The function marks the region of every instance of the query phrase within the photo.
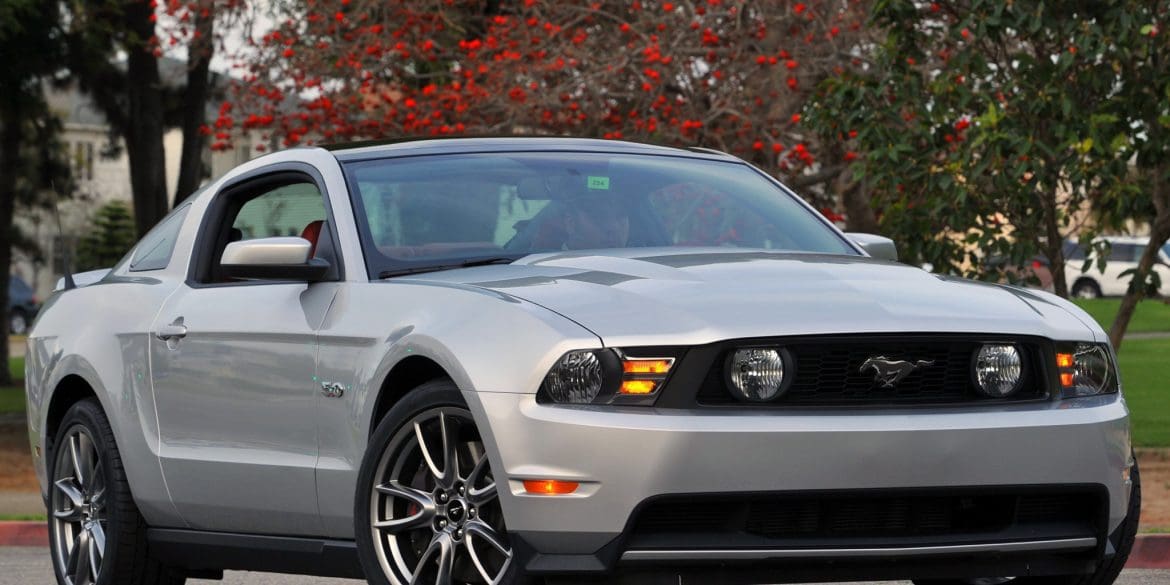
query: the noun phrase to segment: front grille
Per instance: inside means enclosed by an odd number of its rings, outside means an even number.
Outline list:
[[[631,546],[647,545],[684,534],[701,541],[723,542],[728,547],[747,538],[764,538],[777,544],[841,544],[880,543],[891,544],[898,540],[928,540],[932,542],[957,542],[1025,535],[1035,539],[1097,536],[1106,505],[1100,491],[1087,488],[1075,490],[1062,489],[1013,491],[982,490],[978,492],[951,494],[928,491],[874,495],[841,493],[800,495],[782,494],[742,496],[667,496],[645,505],[634,520]]]
[[[1000,339],[886,337],[844,337],[810,338],[774,342],[775,346],[786,347],[795,362],[795,378],[783,396],[767,405],[816,406],[852,405],[897,405],[961,403],[992,400],[978,392],[972,369],[972,358],[983,343],[1005,341]],[[1008,339],[1022,350],[1024,373],[1021,389],[1002,402],[1044,398],[1047,394],[1044,379],[1044,360],[1038,343]],[[728,343],[716,356],[696,396],[697,402],[702,405],[742,404],[728,391],[724,373],[726,357],[740,345]],[[876,356],[915,363],[932,362],[917,369],[888,389],[876,381],[873,371],[861,372],[865,360]],[[744,345],[767,347],[774,344],[765,342]]]

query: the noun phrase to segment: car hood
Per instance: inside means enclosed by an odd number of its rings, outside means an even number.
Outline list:
[[[536,303],[586,327],[612,346],[668,344],[691,345],[735,338],[846,333],[941,332],[1037,335],[1060,340],[1094,340],[1098,337],[1086,317],[1068,309],[1065,302],[1046,293],[931,274],[915,267],[863,257],[717,249],[658,249],[646,248],[597,253],[560,253],[529,256],[509,265],[487,266],[442,272],[411,278],[480,287]]]

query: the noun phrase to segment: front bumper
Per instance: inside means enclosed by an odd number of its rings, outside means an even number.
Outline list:
[[[1093,544],[1026,545],[1009,550],[992,541],[983,548],[931,552],[929,541],[907,555],[924,559],[989,557],[1026,559],[1077,549],[1097,557],[1113,553],[1103,537],[1114,532],[1126,515],[1130,486],[1126,478],[1131,456],[1126,406],[1118,395],[1023,405],[890,410],[752,411],[553,406],[537,404],[534,395],[467,392],[466,397],[486,440],[496,478],[509,532],[519,536],[528,568],[539,572],[602,572],[646,562],[705,561],[782,561],[815,556],[857,558],[830,544],[828,552],[814,553],[811,547],[797,547],[796,551],[675,548],[671,550],[629,550],[626,545],[632,515],[647,499],[674,494],[790,493],[831,490],[856,492],[929,488],[936,489],[1017,486],[1090,486],[1103,494],[1101,537]],[[566,496],[526,495],[520,482],[525,479],[555,479],[581,482],[577,493]]]

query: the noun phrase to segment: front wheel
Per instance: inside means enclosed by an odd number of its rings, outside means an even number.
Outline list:
[[[362,567],[370,583],[395,585],[436,584],[514,585],[526,582],[514,557],[497,494],[497,489],[481,435],[456,385],[445,379],[427,383],[412,391],[385,416],[372,436],[360,470],[355,505],[355,530]]]
[[[95,399],[77,402],[66,412],[52,446],[50,462],[49,535],[54,570],[59,585],[182,585],[186,578],[151,559],[147,552],[146,525],[135,505],[109,421]]]
[[[14,335],[24,335],[28,333],[30,317],[21,309],[12,309],[10,316],[10,333]]]
[[[1126,517],[1115,533],[1116,539],[1113,543],[1116,551],[1113,556],[1100,561],[1093,573],[1083,575],[1036,577],[1004,577],[961,580],[914,580],[914,585],[1097,585],[1111,585],[1116,581],[1126,562],[1133,547],[1139,522],[1141,505],[1141,494],[1140,475],[1136,457],[1131,472],[1132,487]]]

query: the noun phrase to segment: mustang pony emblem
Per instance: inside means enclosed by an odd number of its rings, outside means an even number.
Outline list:
[[[874,372],[874,381],[882,383],[882,388],[892,388],[899,382],[919,368],[934,365],[934,360],[919,360],[915,362],[892,360],[884,356],[874,356],[865,360],[858,371],[863,374],[871,368]]]

